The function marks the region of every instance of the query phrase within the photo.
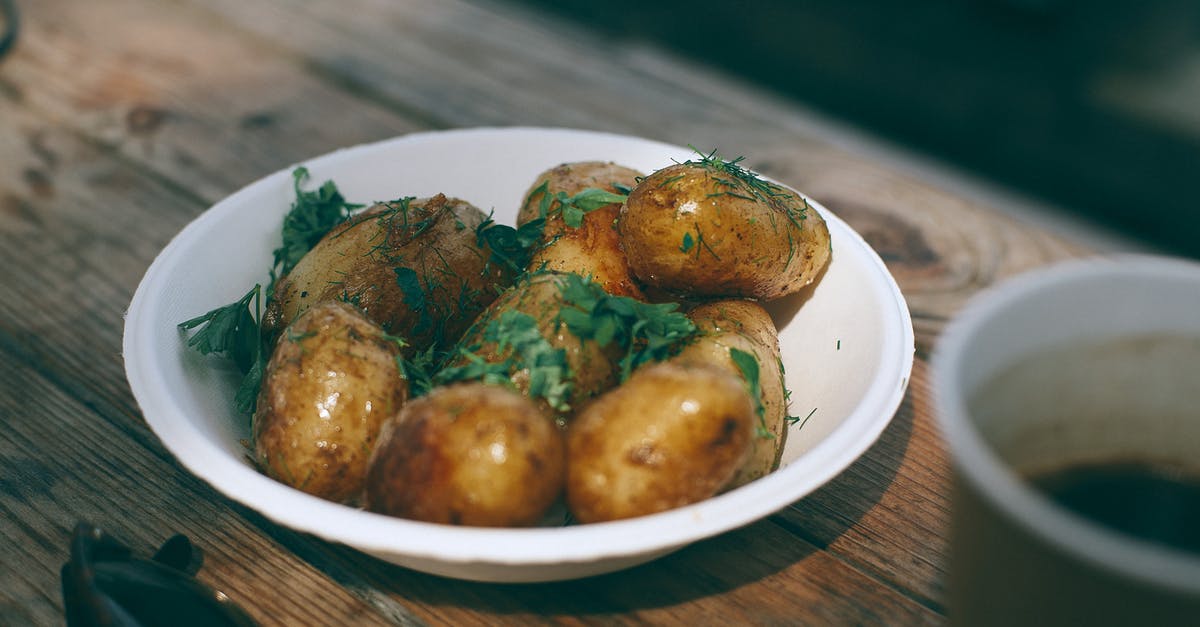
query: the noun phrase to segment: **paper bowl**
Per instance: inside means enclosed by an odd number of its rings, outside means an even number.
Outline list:
[[[510,582],[559,580],[609,572],[650,560],[693,542],[747,524],[788,506],[838,474],[874,442],[896,411],[908,383],[914,351],[913,329],[906,305],[892,277],[874,251],[840,219],[814,202],[832,232],[833,258],[816,288],[769,306],[779,328],[792,414],[807,419],[790,431],[782,468],[769,476],[700,503],[659,514],[610,523],[526,529],[487,529],[422,523],[375,514],[318,499],[262,476],[248,461],[249,420],[235,412],[232,399],[238,378],[234,371],[187,348],[176,324],[241,297],[255,282],[265,283],[283,216],[294,197],[290,167],[263,178],[219,202],[182,230],[154,260],[134,295],[125,321],[124,352],[128,381],[150,427],[184,466],[227,496],[281,524],[417,570],[463,579]],[[422,133],[333,152],[304,162],[315,184],[332,178],[349,201],[360,202],[443,193],[467,200],[511,225],[523,195],[538,173],[566,161],[607,160],[648,172],[696,156],[688,149],[631,137],[563,129],[499,128]]]

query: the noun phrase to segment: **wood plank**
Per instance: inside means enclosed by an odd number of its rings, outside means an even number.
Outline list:
[[[427,127],[383,108],[308,71],[306,60],[216,19],[210,13],[175,3],[127,0],[98,3],[52,0],[23,6],[21,43],[6,60],[0,79],[0,105],[36,110],[60,127],[72,129],[175,183],[210,204],[261,176],[337,148],[382,139]]]

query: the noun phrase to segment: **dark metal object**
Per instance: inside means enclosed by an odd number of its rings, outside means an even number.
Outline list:
[[[201,559],[197,550],[185,536],[177,535],[167,540],[151,559],[136,558],[130,549],[97,527],[86,523],[79,523],[72,536],[70,561],[62,566],[61,579],[68,627],[137,627],[163,625],[182,626],[217,626],[250,627],[257,624],[225,595],[195,580],[192,575],[199,569]]]

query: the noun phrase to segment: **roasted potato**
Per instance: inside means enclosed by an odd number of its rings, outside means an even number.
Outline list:
[[[495,285],[508,286],[516,270],[491,261],[490,251],[477,245],[476,230],[486,218],[480,210],[466,202],[440,195],[425,199],[402,199],[377,205],[355,216],[323,237],[276,286],[263,318],[266,331],[274,335],[311,305],[338,298],[352,303],[389,333],[402,336],[414,350],[454,342],[480,311],[496,297]]]
[[[562,201],[556,199],[560,193],[570,198],[591,188],[622,195],[634,186],[641,172],[608,162],[577,162],[563,164],[542,173],[531,186],[518,213],[517,224],[522,225],[540,217],[546,219],[542,245],[533,256],[529,267],[589,276],[609,293],[644,300],[645,296],[632,278],[628,264],[621,249],[615,223],[622,203],[614,202],[587,212],[578,226],[570,226],[564,218]]]
[[[563,433],[530,400],[507,388],[479,383],[463,383],[435,389],[427,395],[409,402],[385,427],[371,461],[366,483],[365,502],[368,510],[426,522],[481,526],[530,526],[539,522],[561,493],[565,471]]]
[[[672,363],[656,363],[639,368],[626,382],[590,403],[569,423],[567,439],[567,477],[566,498],[569,509],[578,522],[587,523],[635,517],[671,509],[710,498],[729,482],[749,452],[756,418],[751,398],[740,378],[715,367]]]
[[[569,275],[541,272],[523,278],[493,302],[464,335],[458,346],[462,349],[448,364],[448,368],[470,367],[473,363],[510,364],[513,368],[504,374],[517,390],[531,397],[542,410],[562,421],[590,399],[615,385],[617,376],[615,347],[603,347],[593,341],[582,339],[570,331],[558,316],[564,304],[563,287]],[[560,350],[563,363],[552,369],[547,367],[560,356],[556,352]],[[547,380],[547,372],[563,375],[560,380]]]
[[[400,350],[395,342],[385,337],[383,331],[351,306],[339,301],[326,301],[307,309],[281,336],[266,367],[253,420],[253,440],[256,462],[266,474],[288,485],[331,501],[356,503],[361,495],[369,456],[384,420],[403,405],[409,392],[395,360]]]
[[[679,363],[712,365],[746,380],[748,373],[754,378],[746,383],[759,394],[755,408],[757,416],[755,434],[751,441],[751,452],[725,489],[730,489],[741,486],[778,468],[787,437],[787,404],[777,330],[769,314],[758,303],[748,300],[725,300],[701,304],[687,312],[699,331],[695,338],[671,360]],[[753,364],[739,363],[747,358],[753,359]],[[741,351],[739,356],[730,351]]]
[[[669,166],[646,177],[631,191],[620,212],[618,223],[621,245],[634,276],[645,285],[686,297],[746,297],[770,301],[802,289],[817,277],[830,258],[830,235],[822,218],[799,194],[764,180],[735,164],[711,156],[701,160]]]

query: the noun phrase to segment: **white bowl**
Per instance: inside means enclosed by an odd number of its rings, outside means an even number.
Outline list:
[[[839,218],[814,202],[832,232],[833,258],[816,289],[770,306],[779,328],[792,414],[808,419],[789,433],[783,466],[773,474],[712,499],[664,513],[611,523],[532,529],[486,529],[423,523],[388,517],[328,502],[282,485],[257,472],[245,457],[250,421],[234,412],[232,399],[238,377],[230,368],[186,348],[176,324],[240,297],[257,282],[265,283],[283,216],[294,197],[290,167],[259,180],[213,206],[179,233],[153,262],[135,293],[126,317],[124,352],[128,381],[150,427],[184,466],[226,495],[283,525],[352,547],[409,568],[451,577],[489,581],[544,581],[574,578],[617,570],[656,558],[690,543],[752,522],[793,503],[841,472],[876,440],[895,412],[907,387],[914,353],[914,336],[908,311],[898,287],[875,252]],[[306,161],[315,185],[332,178],[349,201],[360,202],[443,193],[465,199],[511,225],[522,196],[539,172],[566,161],[607,160],[648,172],[696,156],[689,149],[631,137],[562,129],[500,128],[422,133],[343,150]]]

